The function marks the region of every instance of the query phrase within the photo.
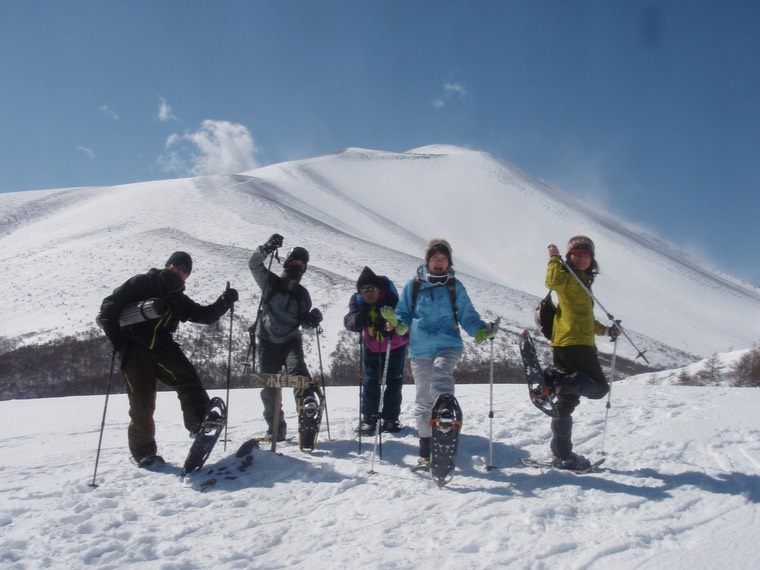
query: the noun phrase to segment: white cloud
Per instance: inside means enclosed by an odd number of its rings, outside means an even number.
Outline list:
[[[120,121],[120,117],[111,104],[104,104],[98,107],[98,111],[116,121]]]
[[[465,99],[468,93],[466,87],[462,84],[458,82],[448,82],[443,85],[443,95],[436,97],[433,101],[433,106],[436,108],[442,108],[453,98],[457,98],[461,100]]]
[[[159,97],[160,101],[158,110],[156,116],[158,120],[162,122],[173,121],[177,121],[176,117],[173,113],[171,107],[163,97]]]
[[[450,97],[454,95],[458,95],[463,98],[467,95],[467,91],[465,87],[461,84],[457,82],[452,83],[448,83],[444,84],[444,90],[447,96]]]
[[[258,149],[249,130],[245,126],[225,121],[205,120],[197,131],[183,134],[173,134],[168,137],[165,144],[165,153],[159,157],[158,162],[165,170],[183,175],[195,176],[236,173],[254,169],[259,166],[256,157]]]
[[[81,151],[85,156],[91,160],[93,160],[98,157],[96,157],[96,153],[91,149],[87,147],[81,145],[76,147],[76,150]]]

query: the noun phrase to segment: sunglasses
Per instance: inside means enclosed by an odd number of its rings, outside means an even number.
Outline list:
[[[186,266],[182,264],[178,264],[172,263],[172,266],[179,270],[181,272],[189,275],[191,273],[190,272]]]
[[[359,287],[359,292],[363,294],[376,292],[378,288],[376,286],[372,285],[367,285],[369,286],[364,286],[360,288]]]

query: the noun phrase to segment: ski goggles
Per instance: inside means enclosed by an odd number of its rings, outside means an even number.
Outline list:
[[[434,285],[443,285],[447,283],[451,277],[450,272],[443,275],[435,275],[428,273],[425,280]]]

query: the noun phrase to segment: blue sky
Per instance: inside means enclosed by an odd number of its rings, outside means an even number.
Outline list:
[[[760,285],[760,233],[756,229],[760,196],[760,2],[733,0],[563,0],[203,1],[71,1],[4,0],[0,7],[0,192],[79,186],[108,185],[210,173],[242,171],[272,163],[314,156],[351,146],[398,152],[429,144],[453,144],[490,152],[530,173],[645,228],[734,275]]]

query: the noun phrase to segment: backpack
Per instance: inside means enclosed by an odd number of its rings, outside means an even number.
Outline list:
[[[389,292],[393,295],[395,295],[396,301],[400,298],[398,290],[393,282],[388,277],[384,276],[378,276],[378,278],[384,282]]]
[[[459,325],[458,312],[456,304],[456,279],[452,277],[445,283],[448,290],[455,322],[455,328]],[[415,278],[412,291],[411,313],[414,313],[417,298],[419,294],[421,286],[421,281],[419,278]]]
[[[553,331],[553,321],[557,310],[552,298],[550,290],[544,298],[536,305],[534,313],[534,319],[536,324],[540,329],[542,333],[547,339],[551,340]]]

